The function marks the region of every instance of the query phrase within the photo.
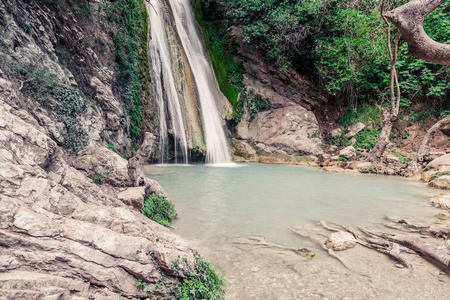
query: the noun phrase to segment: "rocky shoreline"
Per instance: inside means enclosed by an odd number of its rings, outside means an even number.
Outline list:
[[[65,154],[47,134],[45,129],[38,125],[27,111],[10,105],[16,96],[8,81],[0,79],[1,93],[9,98],[0,100],[0,294],[0,299],[107,299],[123,297],[131,299],[144,298],[150,295],[160,295],[156,290],[157,282],[164,276],[169,283],[176,280],[171,262],[181,256],[193,260],[195,250],[183,239],[164,227],[143,216],[137,207],[141,206],[146,193],[135,193],[127,173],[127,161],[117,154],[102,146],[89,146],[75,158]],[[96,184],[92,178],[95,173],[103,175],[110,184],[101,186]],[[148,292],[144,292],[136,283],[139,279],[149,283]],[[153,188],[158,189],[157,182]]]

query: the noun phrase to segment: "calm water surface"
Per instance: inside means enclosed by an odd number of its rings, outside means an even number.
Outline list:
[[[145,167],[147,176],[158,181],[176,206],[179,217],[173,224],[176,233],[186,238],[196,240],[200,245],[213,249],[220,249],[232,239],[240,236],[263,235],[268,241],[290,246],[298,245],[298,238],[288,230],[292,226],[303,226],[308,223],[314,224],[318,220],[326,220],[350,226],[369,226],[382,223],[384,215],[427,221],[440,211],[429,204],[430,197],[437,192],[426,187],[423,183],[396,177],[354,174],[345,174],[327,173],[314,168],[284,165],[254,164],[239,164],[232,168],[197,165],[182,166],[178,165],[154,165]]]

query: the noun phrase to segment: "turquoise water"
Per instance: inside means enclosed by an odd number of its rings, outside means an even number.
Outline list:
[[[186,238],[197,240],[200,244],[209,248],[220,248],[231,239],[239,236],[262,235],[272,242],[287,245],[294,245],[299,240],[288,229],[292,226],[303,226],[309,223],[313,224],[319,220],[326,220],[350,226],[370,226],[382,223],[384,215],[426,221],[440,211],[430,205],[430,197],[437,192],[419,182],[396,177],[370,175],[327,173],[315,168],[284,165],[254,164],[238,164],[237,167],[228,168],[203,165],[191,165],[187,166],[173,165],[160,166],[154,165],[146,167],[146,175],[160,183],[177,208],[179,217],[173,224],[176,233]]]

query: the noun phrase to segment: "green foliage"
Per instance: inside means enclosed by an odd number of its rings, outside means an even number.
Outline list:
[[[202,259],[197,253],[193,264],[186,259],[178,257],[178,259],[172,262],[172,269],[177,276],[181,277],[180,282],[177,288],[176,299],[188,300],[205,299],[213,299],[217,300],[224,299],[225,289],[224,290],[225,283],[225,279],[216,272],[213,266],[204,259]]]
[[[341,161],[346,162],[349,160],[346,158],[341,156],[337,159],[335,160],[337,161]]]
[[[202,30],[211,61],[220,89],[233,106],[236,112],[239,92],[243,89],[243,65],[239,57],[237,47],[234,38],[229,31],[230,24],[228,19],[221,8],[216,2],[196,0],[194,8],[196,18]]]
[[[95,183],[95,184],[100,185],[101,185],[107,182],[107,178],[102,174],[95,172],[93,176],[92,177],[92,178]]]
[[[138,279],[136,283],[141,289],[142,291],[147,292],[149,291],[149,283],[144,281],[140,279]]]
[[[264,100],[258,95],[253,95],[253,91],[250,91],[250,95],[248,99],[247,100],[247,108],[249,112],[251,117],[255,117],[257,113],[261,111],[268,110],[271,108],[270,103]]]
[[[442,176],[449,175],[450,175],[450,172],[439,172],[441,173],[437,173],[433,175],[432,174],[431,180],[434,180]]]
[[[81,91],[74,87],[69,86],[62,83],[56,78],[48,73],[45,69],[37,69],[25,66],[15,66],[17,72],[26,78],[23,87],[23,92],[30,94],[45,107],[51,110],[54,110],[53,104],[56,99],[56,105],[58,120],[65,125],[65,131],[61,132],[64,139],[63,147],[75,154],[84,148],[88,142],[88,136],[77,118],[81,114],[85,113],[88,106],[88,100]]]
[[[92,15],[92,10],[91,8],[88,0],[70,0],[70,2],[73,6],[75,13],[82,16],[87,16],[87,17]]]
[[[142,212],[145,216],[164,226],[169,225],[171,221],[175,218],[177,214],[174,205],[167,199],[156,195],[152,195],[145,199]]]
[[[113,150],[114,148],[114,144],[110,142],[109,142],[107,146],[109,148],[107,149]]]
[[[142,85],[149,81],[148,77],[149,70],[147,54],[147,39],[148,31],[147,16],[144,0],[119,0],[106,4],[105,8],[108,20],[112,24],[118,29],[110,31],[115,46],[114,50],[115,60],[117,64],[116,75],[116,86],[122,95],[125,101],[131,121],[129,132],[130,137],[136,146],[137,139],[140,134],[140,128],[142,120],[141,111],[142,103],[141,98],[142,90],[148,88]]]
[[[374,129],[367,127],[366,128],[355,135],[354,137],[357,141],[354,146],[357,148],[370,149],[374,147],[380,134],[380,130],[378,129]]]
[[[276,62],[282,71],[291,66],[301,73],[309,76],[320,85],[322,94],[335,101],[341,101],[353,111],[345,113],[339,123],[345,127],[351,125],[359,114],[355,110],[362,104],[385,103],[389,93],[390,69],[386,39],[386,27],[379,14],[379,0],[358,1],[336,0],[306,0],[302,1],[286,0],[228,0],[229,13],[243,29],[244,41],[253,44],[264,52],[266,59]],[[412,57],[406,57],[407,45],[402,38],[399,45],[397,69],[402,94],[401,109],[409,108],[413,103],[423,102],[429,107],[435,107],[439,115],[447,115],[450,111],[450,103],[447,101],[450,89],[450,69]],[[450,43],[450,22],[448,16],[450,2],[446,1],[425,19],[424,28],[430,37],[443,43]],[[391,1],[393,7],[405,4],[404,0]],[[381,123],[379,112],[373,121]],[[391,30],[397,30],[392,25]]]
[[[329,145],[334,145],[340,147],[346,147],[351,145],[351,139],[344,135],[344,132],[341,128],[341,135],[338,135],[334,136],[330,133],[327,134],[325,138],[326,143]]]
[[[348,107],[346,111],[337,119],[338,123],[345,128],[349,127],[359,122],[367,124],[371,124],[373,125],[382,123],[382,118],[380,109],[376,106],[367,104],[368,103],[363,103],[354,107]]]
[[[392,152],[392,154],[393,154],[398,158],[399,158],[401,164],[405,164],[413,160],[412,159],[412,158],[404,156],[399,152]]]

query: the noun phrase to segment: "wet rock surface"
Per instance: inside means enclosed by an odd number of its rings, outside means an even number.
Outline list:
[[[331,234],[325,243],[328,248],[334,250],[344,250],[355,247],[356,245],[356,240],[353,235],[347,232],[344,232],[340,231]]]

